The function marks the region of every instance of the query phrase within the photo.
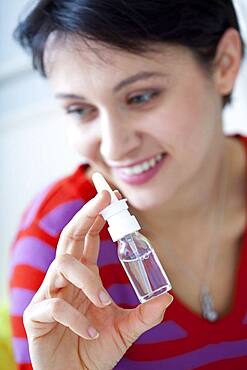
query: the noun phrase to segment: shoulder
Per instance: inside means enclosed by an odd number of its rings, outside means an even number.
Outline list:
[[[34,231],[34,227],[40,229],[40,232],[44,232],[54,238],[58,237],[64,227],[81,207],[90,199],[95,195],[95,191],[91,183],[85,173],[86,166],[81,165],[71,174],[56,181],[48,186],[35,196],[22,216],[19,231],[27,233]]]
[[[58,237],[64,227],[79,210],[93,195],[93,188],[86,176],[82,166],[80,166],[74,173],[57,181],[42,192],[33,202],[27,214],[27,220],[30,222],[32,218],[39,227],[42,230],[53,237]]]
[[[85,171],[85,166],[80,166],[71,174],[58,180],[51,184],[39,193],[31,202],[24,213],[12,244],[10,266],[10,287],[16,286],[34,291],[38,289],[50,264],[55,257],[56,248],[59,238],[61,232],[64,227],[78,211],[90,198],[94,196],[94,190],[93,186],[86,176]],[[27,278],[32,275],[32,279]]]

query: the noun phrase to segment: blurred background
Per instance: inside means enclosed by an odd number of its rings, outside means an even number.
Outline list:
[[[26,12],[35,1],[17,0],[0,1],[0,174],[1,178],[0,185],[0,223],[1,227],[0,234],[0,303],[7,295],[8,254],[22,213],[32,198],[52,181],[72,171],[80,161],[79,157],[74,154],[67,141],[66,134],[66,126],[61,112],[52,96],[48,83],[32,70],[30,59],[12,39],[12,33],[17,23],[18,17]],[[245,57],[234,93],[232,105],[224,111],[224,129],[226,133],[242,133],[247,134],[247,57]],[[247,0],[236,0],[235,4],[239,16],[242,32],[247,44]]]

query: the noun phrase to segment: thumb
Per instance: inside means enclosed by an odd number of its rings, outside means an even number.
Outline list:
[[[131,333],[132,343],[142,334],[153,327],[159,324],[163,320],[164,314],[167,308],[173,301],[173,296],[168,293],[166,293],[154,298],[147,302],[138,306],[131,311],[129,323],[132,325],[129,329],[129,333]]]

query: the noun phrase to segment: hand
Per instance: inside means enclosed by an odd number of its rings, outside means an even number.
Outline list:
[[[105,223],[99,212],[110,204],[110,195],[106,190],[87,203],[73,218],[62,231],[57,248],[56,258],[50,266],[43,283],[24,313],[24,323],[28,338],[31,359],[34,370],[59,370],[63,369],[90,370],[111,370],[123,356],[126,351],[141,334],[161,322],[165,310],[172,300],[172,296],[164,294],[149,301],[133,309],[122,309],[113,302],[102,284],[97,263],[99,248],[99,234]]]

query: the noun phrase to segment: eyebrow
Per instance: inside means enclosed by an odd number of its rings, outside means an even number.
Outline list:
[[[156,77],[162,77],[167,76],[163,73],[153,72],[147,72],[143,71],[145,72],[140,72],[132,76],[131,76],[117,84],[113,89],[113,92],[118,92],[125,87],[134,83],[141,80],[145,80]],[[57,98],[61,98],[74,99],[86,100],[87,99],[83,96],[78,95],[74,94],[62,93],[59,93],[55,94],[56,99]]]
[[[122,81],[114,87],[113,91],[116,92],[120,91],[120,90],[126,86],[134,83],[141,80],[146,80],[155,77],[164,77],[165,75],[166,74],[155,72],[147,72],[143,71],[145,72],[140,72]]]
[[[59,93],[55,94],[56,99],[57,98],[68,99],[73,99],[86,100],[86,98],[82,96],[74,94],[64,93]]]

